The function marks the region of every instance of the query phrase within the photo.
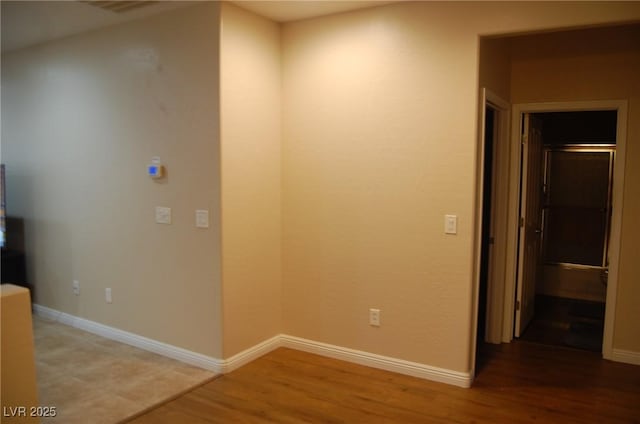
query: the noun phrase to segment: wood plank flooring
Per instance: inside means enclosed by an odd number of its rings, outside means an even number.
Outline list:
[[[159,423],[327,423],[574,423],[640,423],[640,367],[601,360],[599,354],[568,349],[517,342],[506,345],[483,347],[478,375],[471,389],[464,389],[283,348],[277,350],[229,374],[220,377],[178,398],[129,421],[134,424]]]

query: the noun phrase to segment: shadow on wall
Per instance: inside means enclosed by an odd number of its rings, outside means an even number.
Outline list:
[[[65,255],[61,252],[68,252],[71,246],[71,230],[68,223],[53,219],[49,220],[35,220],[28,216],[7,216],[6,221],[7,251],[3,253],[3,261],[2,282],[6,279],[12,279],[11,283],[29,288],[32,302],[46,304],[55,294],[54,287],[68,283],[70,296],[72,294],[71,283],[72,258]],[[7,187],[7,210],[10,214],[12,209],[20,209],[26,211],[34,211],[38,206],[37,195],[33,190],[32,176],[13,174],[8,174],[6,179]],[[78,301],[74,297],[69,296],[73,303],[68,313],[76,315],[78,311]],[[48,245],[38,244],[35,240],[45,240]],[[5,261],[9,261],[8,265],[9,269],[5,269]],[[19,203],[21,207],[15,207]],[[36,238],[35,234],[41,236]]]

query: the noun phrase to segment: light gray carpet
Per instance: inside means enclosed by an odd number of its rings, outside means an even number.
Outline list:
[[[173,397],[214,377],[214,373],[120,343],[55,322],[34,316],[35,355],[39,400],[40,406],[56,406],[56,418],[44,418],[42,423],[116,423],[141,411]]]

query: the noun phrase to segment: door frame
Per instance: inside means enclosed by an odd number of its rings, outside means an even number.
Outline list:
[[[508,181],[509,175],[510,140],[509,133],[511,122],[511,104],[490,90],[483,87],[481,95],[481,129],[480,134],[477,199],[476,206],[477,211],[476,236],[476,288],[479,289],[482,233],[482,207],[484,174],[485,126],[485,113],[486,107],[492,108],[496,114],[496,123],[494,145],[493,176],[494,180],[491,211],[492,229],[494,241],[489,261],[485,337],[485,342],[494,343],[501,343],[501,330],[502,326],[504,290],[505,269],[504,265],[507,251],[507,234],[506,227],[492,225],[496,222],[505,222],[507,217],[508,195],[507,185],[502,182]]]
[[[511,123],[511,104],[487,88],[481,88],[478,115],[478,143],[476,151],[477,164],[476,171],[475,216],[473,287],[472,335],[473,335],[471,354],[471,375],[475,376],[476,362],[478,313],[479,307],[478,302],[479,296],[482,241],[482,219],[484,186],[485,126],[486,107],[490,107],[495,111],[497,124],[494,130],[495,136],[494,140],[493,191],[491,202],[492,222],[497,222],[501,219],[506,219],[507,212],[508,196],[507,186],[500,182],[509,180],[509,127]],[[504,268],[506,249],[506,229],[495,228],[493,249],[489,262],[486,317],[485,341],[492,343],[500,343],[501,337],[503,311],[501,309],[504,297]]]
[[[502,335],[502,341],[508,343],[513,339],[517,266],[517,252],[519,227],[520,171],[521,133],[520,124],[522,115],[526,113],[613,110],[617,110],[616,160],[614,166],[614,177],[612,195],[612,213],[609,246],[609,275],[607,287],[602,353],[605,359],[613,359],[613,335],[617,294],[623,199],[624,175],[627,135],[627,116],[628,102],[624,100],[601,100],[597,101],[557,102],[514,104],[511,116],[511,132],[510,175],[507,182],[509,194],[508,206],[507,251],[505,267],[504,292]]]

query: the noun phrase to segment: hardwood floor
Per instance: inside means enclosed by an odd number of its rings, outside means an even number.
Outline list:
[[[178,398],[129,421],[136,424],[155,423],[298,423],[303,422],[326,423],[453,423],[489,422],[494,423],[629,423],[640,422],[640,367],[601,360],[596,353],[518,342],[505,345],[483,347],[478,375],[471,389],[463,389],[283,348],[277,350],[229,374],[220,377]]]

